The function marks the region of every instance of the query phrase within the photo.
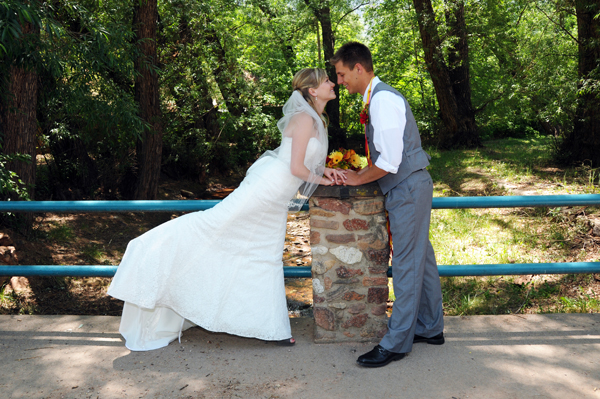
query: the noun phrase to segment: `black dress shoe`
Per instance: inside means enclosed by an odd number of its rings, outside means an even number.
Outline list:
[[[397,353],[391,352],[385,349],[381,346],[377,345],[374,349],[367,353],[361,356],[357,359],[357,363],[362,366],[367,367],[381,367],[386,365],[393,361],[399,360],[405,357],[405,353]]]
[[[428,344],[436,345],[440,345],[444,344],[445,340],[442,331],[441,333],[429,338],[418,335],[414,335],[413,343],[418,343],[425,342]]]

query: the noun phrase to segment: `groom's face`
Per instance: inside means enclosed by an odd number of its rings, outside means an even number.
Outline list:
[[[349,93],[352,94],[360,93],[358,68],[355,67],[351,70],[348,66],[344,65],[342,61],[338,61],[335,65],[337,77],[337,84],[345,86]]]

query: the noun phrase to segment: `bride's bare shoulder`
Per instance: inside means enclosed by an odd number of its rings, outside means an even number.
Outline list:
[[[299,126],[312,126],[314,122],[312,116],[305,112],[301,112],[296,114],[291,118],[290,123],[292,123]]]

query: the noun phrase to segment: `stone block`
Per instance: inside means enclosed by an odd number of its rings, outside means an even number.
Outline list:
[[[362,250],[382,250],[388,248],[389,244],[389,240],[386,226],[378,226],[369,233],[361,235],[357,235],[358,247]]]
[[[381,250],[368,250],[367,253],[367,259],[372,262],[379,264],[384,264],[389,265],[390,251],[389,249],[383,249]]]
[[[346,309],[347,305],[348,304],[342,303],[331,303],[327,305],[329,306],[327,307],[335,309],[340,310]]]
[[[317,245],[315,246],[311,246],[311,252],[313,256],[316,255],[324,255],[329,251],[328,248],[322,245]]]
[[[381,224],[386,226],[386,231],[387,229],[387,219],[386,215],[379,215],[375,216],[375,220],[374,218],[376,224]]]
[[[343,226],[348,230],[351,231],[364,230],[368,230],[369,226],[368,221],[362,219],[358,219],[354,218],[356,219],[348,219],[343,222]]]
[[[363,275],[363,271],[360,269],[349,269],[342,265],[342,266],[339,267],[335,269],[336,273],[339,278],[348,278],[356,276]]]
[[[366,305],[363,303],[352,304],[348,309],[347,307],[347,312],[351,314],[358,314],[362,312],[366,309]],[[364,297],[364,296],[365,295],[361,296]]]
[[[383,200],[375,199],[370,200],[366,200],[358,201],[354,202],[353,207],[354,211],[362,215],[372,215],[384,212],[385,210],[384,204]]]
[[[368,303],[374,303],[378,304],[387,303],[389,296],[389,289],[386,285],[386,287],[372,287],[368,289],[367,300]]]
[[[311,218],[310,220],[310,224],[311,228],[319,228],[335,230],[339,229],[339,222],[332,220],[326,220]]]
[[[351,278],[335,280],[333,283],[338,285],[340,284],[345,285],[349,285],[359,283],[360,280],[356,277],[352,277],[354,278]]]
[[[321,297],[313,293],[313,302],[314,304],[321,303],[325,302],[325,298],[323,297]]]
[[[335,213],[333,212],[329,212],[322,209],[320,209],[316,207],[310,207],[309,213],[311,217],[314,216],[318,216],[325,217],[329,218],[335,216]]]
[[[336,235],[327,235],[326,237],[327,241],[332,243],[339,244],[344,244],[352,242],[355,242],[355,238],[354,234],[338,234]]]
[[[387,241],[375,240],[374,241],[370,243],[365,241],[359,242],[358,241],[357,246],[360,250],[364,251],[373,250],[379,250],[387,248],[389,244],[388,243]]]
[[[380,265],[370,265],[368,268],[369,272],[373,274],[384,274],[388,272],[389,266],[386,264],[382,264]]]
[[[318,275],[321,275],[325,273],[329,270],[335,265],[335,261],[315,261],[313,260],[311,268],[312,272]]]
[[[357,235],[357,239],[359,242],[364,241],[368,242],[369,243],[373,242],[376,238],[374,234],[372,233],[366,233],[368,234],[363,234]]]
[[[323,209],[328,211],[339,212],[347,216],[352,208],[351,204],[345,201],[329,198],[316,198],[315,201],[319,207]]]
[[[340,246],[330,250],[331,254],[332,254],[338,259],[342,262],[346,264],[354,264],[360,262],[362,259],[362,253],[359,249],[352,247],[344,246]]]
[[[331,278],[326,276],[324,279],[324,286],[325,290],[327,290],[331,289],[333,282]]]
[[[371,314],[375,315],[376,316],[380,316],[386,314],[387,306],[387,304],[382,304],[376,306],[371,309]]]
[[[324,274],[327,270],[326,270],[324,265],[323,262],[313,260],[312,262],[311,269],[313,276],[318,275]]]
[[[335,319],[334,314],[331,310],[324,308],[319,307],[315,307],[313,310],[316,325],[326,330],[331,331],[335,331]]]
[[[314,230],[310,232],[310,244],[312,245],[316,245],[320,243],[320,233]]]
[[[362,282],[363,286],[369,286],[367,287],[376,286],[383,286],[383,285],[387,286],[388,282],[388,278],[386,277],[364,277]]]
[[[352,338],[356,335],[347,331],[343,331],[345,332],[343,334],[347,337]]]
[[[339,285],[335,288],[333,288],[327,292],[326,293],[326,300],[330,301],[338,298],[343,296],[350,289],[346,286],[344,285]]]
[[[324,292],[324,288],[320,280],[316,278],[313,278],[312,280],[313,288],[313,292],[319,294],[323,293]]]
[[[342,328],[356,327],[359,328],[365,325],[369,316],[366,314],[360,314],[352,317],[342,324]]]
[[[354,291],[350,291],[345,293],[342,298],[343,299],[347,301],[351,301],[354,300],[359,301],[365,298],[365,295],[358,294],[358,293]]]

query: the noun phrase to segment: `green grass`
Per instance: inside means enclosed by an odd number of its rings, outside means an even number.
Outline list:
[[[53,227],[49,229],[47,233],[47,237],[51,240],[63,244],[68,243],[74,238],[74,234],[72,228],[65,224],[59,224],[53,223]]]
[[[111,265],[111,263],[107,258],[105,251],[102,245],[95,243],[90,243],[82,248],[81,252],[86,259],[90,262],[101,264]]]
[[[435,250],[438,264],[446,265],[558,262],[598,260],[598,245],[593,243],[580,248],[578,244],[589,230],[589,216],[598,212],[598,207],[556,208],[527,208],[433,210],[432,215],[430,237]],[[506,139],[486,142],[483,148],[471,150],[442,151],[427,149],[433,157],[429,169],[434,181],[434,196],[467,196],[569,194],[599,193],[599,170],[584,165],[574,168],[560,168],[552,164],[553,139],[545,136],[523,139]],[[447,315],[500,314],[526,312],[599,312],[600,291],[583,294],[576,292],[563,293],[564,289],[576,283],[569,277],[553,275],[536,277],[525,283],[515,283],[516,276],[442,278],[445,311]],[[589,274],[575,279],[590,279]],[[589,280],[586,286],[593,285]]]

